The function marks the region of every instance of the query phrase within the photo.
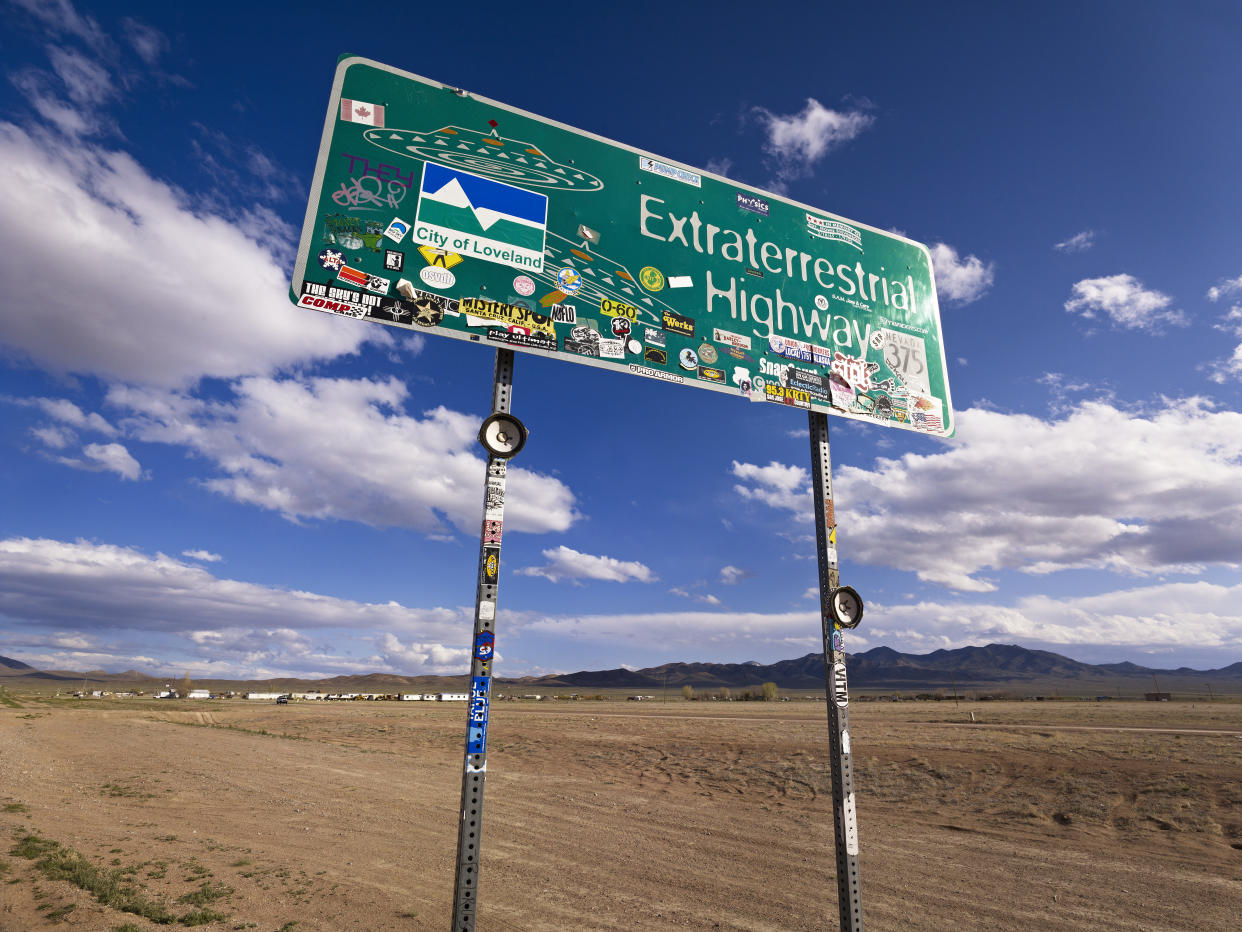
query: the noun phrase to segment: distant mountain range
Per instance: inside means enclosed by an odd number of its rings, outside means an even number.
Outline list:
[[[979,690],[1108,692],[1184,691],[1242,693],[1242,662],[1209,671],[1149,668],[1131,663],[1085,664],[1056,653],[1010,645],[993,644],[915,655],[880,647],[848,657],[849,682],[852,689],[911,692],[941,689]],[[815,653],[766,665],[753,662],[728,664],[676,662],[638,670],[618,669],[518,678],[497,677],[498,688],[542,689],[624,689],[649,693],[688,685],[698,690],[757,688],[769,681],[784,689],[823,690],[825,681],[823,653]],[[312,680],[286,678],[257,681],[194,680],[195,684],[207,688],[292,690],[318,688],[328,691],[394,692],[416,690],[461,689],[466,676],[406,676],[379,673]],[[176,684],[182,678],[175,674],[152,675],[131,670],[124,673],[40,671],[22,662],[0,656],[0,685],[19,686],[22,682],[106,685]]]

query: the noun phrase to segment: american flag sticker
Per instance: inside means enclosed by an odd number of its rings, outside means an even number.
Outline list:
[[[916,428],[938,433],[944,431],[942,402],[935,397],[923,395],[911,395],[909,405],[911,413],[911,423]]]
[[[356,100],[341,98],[341,119],[345,121],[360,123],[380,128],[384,127],[384,106]]]

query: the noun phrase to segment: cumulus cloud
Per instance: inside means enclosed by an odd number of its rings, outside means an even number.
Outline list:
[[[1217,383],[1222,383],[1232,380],[1242,380],[1242,344],[1235,346],[1232,353],[1229,357],[1211,363],[1207,366],[1209,379]],[[1242,305],[1234,305],[1223,315],[1218,323],[1213,325],[1215,329],[1223,331],[1237,337],[1242,337]]]
[[[0,314],[0,343],[52,371],[95,374],[110,380],[186,387],[206,376],[229,378],[250,374],[268,374],[299,363],[354,353],[365,341],[392,342],[385,329],[296,309],[289,301],[287,274],[265,245],[222,216],[198,211],[188,194],[153,177],[127,153],[0,123],[0,158],[11,181],[0,206],[0,276],[6,283],[5,311]]]
[[[868,604],[867,613],[869,635],[896,649],[918,653],[992,642],[1041,642],[1064,648],[1099,645],[1144,650],[1155,644],[1191,644],[1205,650],[1237,651],[1242,645],[1242,585],[1229,586],[1199,581],[1163,583],[1079,597],[1027,596],[1011,605],[944,601],[923,601],[902,605]]]
[[[789,182],[811,175],[815,165],[834,149],[854,139],[874,122],[874,118],[860,109],[841,111],[829,109],[813,98],[808,98],[802,112],[781,116],[759,106],[753,112],[766,129],[767,139],[764,148],[776,173],[776,179],[770,186],[783,192]]]
[[[201,562],[219,562],[223,560],[223,556],[201,549],[187,550],[182,551],[181,555],[193,560]]]
[[[430,644],[449,651],[459,650],[470,629],[472,614],[465,608],[409,608],[395,602],[367,603],[217,577],[207,570],[163,554],[148,555],[136,549],[81,540],[70,542],[46,539],[12,538],[0,542],[0,615],[13,622],[63,630],[78,637],[106,634],[116,639],[137,631],[147,638],[174,635],[201,649],[198,658],[213,658],[215,672],[230,675],[317,675],[313,671],[370,672],[388,670],[382,651],[354,660],[313,650],[306,632],[331,629],[377,632],[413,638],[427,649],[429,668],[411,668],[409,655],[401,657],[405,672],[441,672],[442,653],[432,653]],[[133,652],[91,641],[96,656],[129,663]]]
[[[836,507],[848,559],[913,571],[923,580],[966,591],[985,592],[996,588],[986,571],[1010,570],[1039,575],[1070,569],[1102,569],[1124,574],[1195,573],[1210,565],[1234,567],[1242,563],[1242,502],[1235,490],[1242,485],[1242,413],[1215,410],[1200,398],[1177,400],[1150,412],[1129,412],[1102,401],[1084,401],[1054,419],[976,409],[961,412],[956,442],[940,453],[877,460],[873,469],[845,466],[835,476]],[[737,487],[743,498],[791,512],[798,520],[811,521],[811,493],[806,472],[796,467],[734,465],[734,475],[749,477],[749,485]]]
[[[1242,275],[1236,278],[1223,280],[1208,289],[1207,296],[1210,301],[1215,302],[1224,297],[1233,295],[1242,292]]]
[[[1054,244],[1054,250],[1067,253],[1077,253],[1086,251],[1093,247],[1096,234],[1094,230],[1087,230],[1076,234],[1064,241]]]
[[[204,480],[207,487],[226,497],[280,513],[289,520],[342,518],[381,527],[408,527],[435,535],[452,533],[445,522],[465,532],[476,532],[481,522],[485,462],[477,452],[477,417],[437,407],[416,418],[403,413],[408,391],[399,380],[334,379],[278,380],[256,377],[237,381],[231,402],[210,402],[183,393],[116,386],[108,400],[132,413],[124,423],[129,434],[141,440],[181,446],[214,464],[222,475]],[[578,516],[572,491],[559,480],[510,465],[507,480],[511,494],[505,517],[507,530],[537,532],[566,530]]]
[[[1066,312],[1076,313],[1087,319],[1105,318],[1115,326],[1125,329],[1159,332],[1166,325],[1183,326],[1187,324],[1186,316],[1182,311],[1170,308],[1173,299],[1158,291],[1148,289],[1136,278],[1127,273],[1079,281],[1073,287],[1073,297],[1064,304]]]
[[[938,297],[946,303],[964,305],[979,300],[993,283],[995,270],[994,263],[985,263],[977,257],[972,255],[961,258],[953,247],[943,243],[934,243],[930,249]]]
[[[124,445],[115,442],[107,444],[89,444],[84,447],[83,452],[87,459],[96,465],[97,469],[113,472],[128,480],[138,480],[142,475],[142,469],[138,461],[132,456]]]
[[[734,491],[743,498],[760,502],[771,507],[801,513],[808,521],[812,511],[812,499],[808,471],[803,467],[781,464],[774,461],[765,466],[733,461],[732,474],[743,482],[734,485]]]
[[[549,562],[542,566],[527,567],[516,570],[517,575],[541,577],[555,583],[561,581],[599,580],[617,582],[637,581],[647,583],[657,579],[648,566],[636,561],[622,561],[611,557],[586,554],[562,545],[556,548],[542,550],[542,557]]]
[[[720,569],[720,582],[725,585],[735,585],[740,582],[753,576],[753,572],[731,565],[726,565]]]

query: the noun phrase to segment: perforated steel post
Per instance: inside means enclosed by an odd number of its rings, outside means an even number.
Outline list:
[[[506,458],[489,453],[485,484],[484,511],[481,534],[475,617],[471,657],[471,674],[461,798],[452,932],[473,932],[478,902],[478,890],[481,856],[481,835],[486,769],[486,750],[492,664],[495,647],[495,624],[507,462]],[[514,353],[503,348],[496,351],[492,404],[492,414],[508,414],[510,410]]]
[[[829,609],[829,597],[840,584],[836,543],[836,526],[831,481],[828,418],[823,412],[810,411],[809,420],[822,631],[824,647],[834,818],[840,929],[860,932],[863,928],[859,871],[859,850],[848,720],[848,692],[842,629],[832,619]]]

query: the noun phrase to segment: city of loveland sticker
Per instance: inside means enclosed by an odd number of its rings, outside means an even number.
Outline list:
[[[812,409],[940,436],[952,436],[954,422],[931,258],[923,245],[379,63],[345,56],[338,65],[292,282],[291,299],[301,307],[592,365],[795,408]]]

